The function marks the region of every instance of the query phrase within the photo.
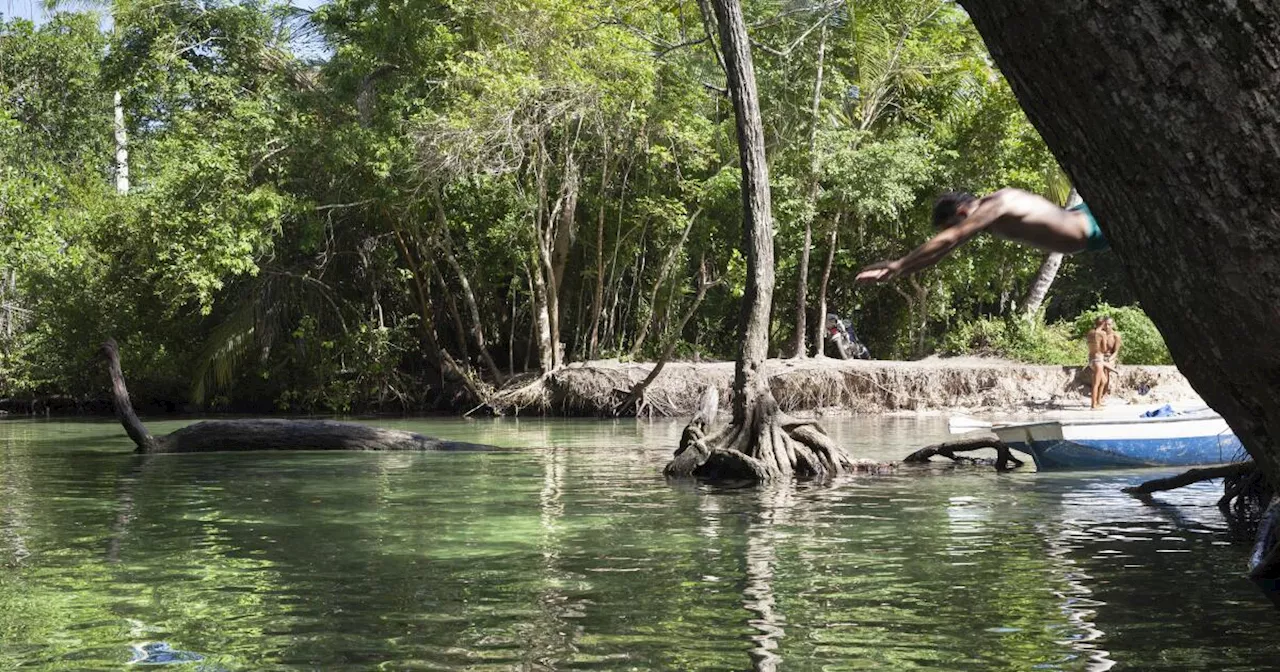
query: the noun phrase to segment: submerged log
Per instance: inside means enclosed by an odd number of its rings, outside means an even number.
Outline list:
[[[283,450],[417,451],[438,450],[490,450],[489,446],[459,442],[444,441],[407,431],[387,429],[331,420],[295,420],[273,419],[217,420],[198,422],[163,436],[153,436],[138,418],[132,406],[121,369],[117,344],[112,338],[101,346],[112,382],[112,398],[117,417],[135,444],[139,453],[166,453]]]
[[[996,471],[1006,471],[1023,466],[1024,462],[1013,456],[1010,447],[993,434],[972,438],[935,444],[922,448],[908,455],[903,461],[907,463],[926,463],[935,455],[945,457],[957,462],[968,459],[975,459],[957,455],[957,453],[990,448],[996,450],[997,454],[995,465]]]

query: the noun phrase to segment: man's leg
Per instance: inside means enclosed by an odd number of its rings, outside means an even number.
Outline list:
[[[1106,374],[1103,363],[1093,363],[1091,366],[1093,376],[1092,380],[1091,397],[1091,409],[1098,409]]]

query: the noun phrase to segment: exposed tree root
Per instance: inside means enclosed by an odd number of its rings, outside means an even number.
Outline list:
[[[1276,579],[1280,579],[1280,545],[1277,545],[1278,528],[1280,528],[1280,498],[1272,498],[1260,519],[1253,547],[1249,560],[1249,576],[1256,581],[1270,580],[1274,591]]]
[[[1236,477],[1251,471],[1256,471],[1252,462],[1241,462],[1226,465],[1202,468],[1194,468],[1174,476],[1146,481],[1137,486],[1125,488],[1121,491],[1129,494],[1142,495],[1175,489],[1203,481],[1232,476]]]
[[[713,434],[708,434],[718,408],[718,394],[714,388],[707,388],[699,404],[698,411],[685,429],[679,448],[663,472],[669,477],[695,477],[703,480],[760,482],[791,478],[824,480],[846,472],[887,470],[892,466],[867,460],[854,460],[814,422],[794,418],[780,412],[771,394],[763,391],[750,406],[746,422],[728,425]]]
[[[957,455],[956,453],[992,448],[998,452],[994,465],[997,471],[1007,471],[1024,465],[1023,461],[1013,456],[1011,449],[993,434],[989,434],[967,439],[940,443],[924,447],[908,455],[903,461],[907,463],[921,463],[928,462],[932,456],[939,455],[957,462],[966,461],[977,463],[984,461],[974,458]]]

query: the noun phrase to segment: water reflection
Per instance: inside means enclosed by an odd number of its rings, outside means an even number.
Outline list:
[[[753,494],[757,511],[749,516],[751,521],[747,526],[745,560],[746,577],[743,607],[754,616],[747,623],[759,633],[751,636],[751,640],[756,645],[749,650],[753,669],[763,672],[774,672],[782,659],[778,654],[779,642],[785,634],[785,617],[778,611],[773,586],[774,570],[777,559],[775,546],[779,526],[790,524],[795,488],[781,484],[755,489]]]
[[[501,454],[340,454],[133,456],[125,436],[110,438],[104,424],[0,423],[0,668],[120,669],[146,644],[201,655],[209,669],[562,669],[797,670],[838,669],[1057,670],[1266,668],[1280,649],[1263,623],[1275,616],[1239,572],[1246,550],[1229,544],[1210,485],[1170,494],[1151,506],[1120,494],[1119,487],[1157,474],[995,474],[982,469],[849,478],[830,487],[730,489],[664,482],[659,473],[679,435],[678,423],[519,421],[403,423],[419,431],[519,448]],[[940,437],[944,423],[896,419],[826,424],[859,455],[885,460]]]

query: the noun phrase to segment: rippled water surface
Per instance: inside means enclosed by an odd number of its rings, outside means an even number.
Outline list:
[[[680,435],[678,423],[622,421],[422,421],[381,423],[513,449],[499,453],[134,455],[118,424],[0,421],[0,668],[117,669],[132,661],[206,670],[324,669],[537,670],[935,669],[940,670],[1273,669],[1280,657],[1277,614],[1241,575],[1245,549],[1231,544],[1214,506],[1218,486],[1202,485],[1144,504],[1119,493],[1119,487],[1167,472],[996,475],[985,470],[909,469],[892,476],[850,478],[832,486],[741,490],[666,484],[659,473]],[[946,433],[940,419],[827,420],[827,428],[859,456],[892,460]],[[163,433],[183,423],[153,425]]]

